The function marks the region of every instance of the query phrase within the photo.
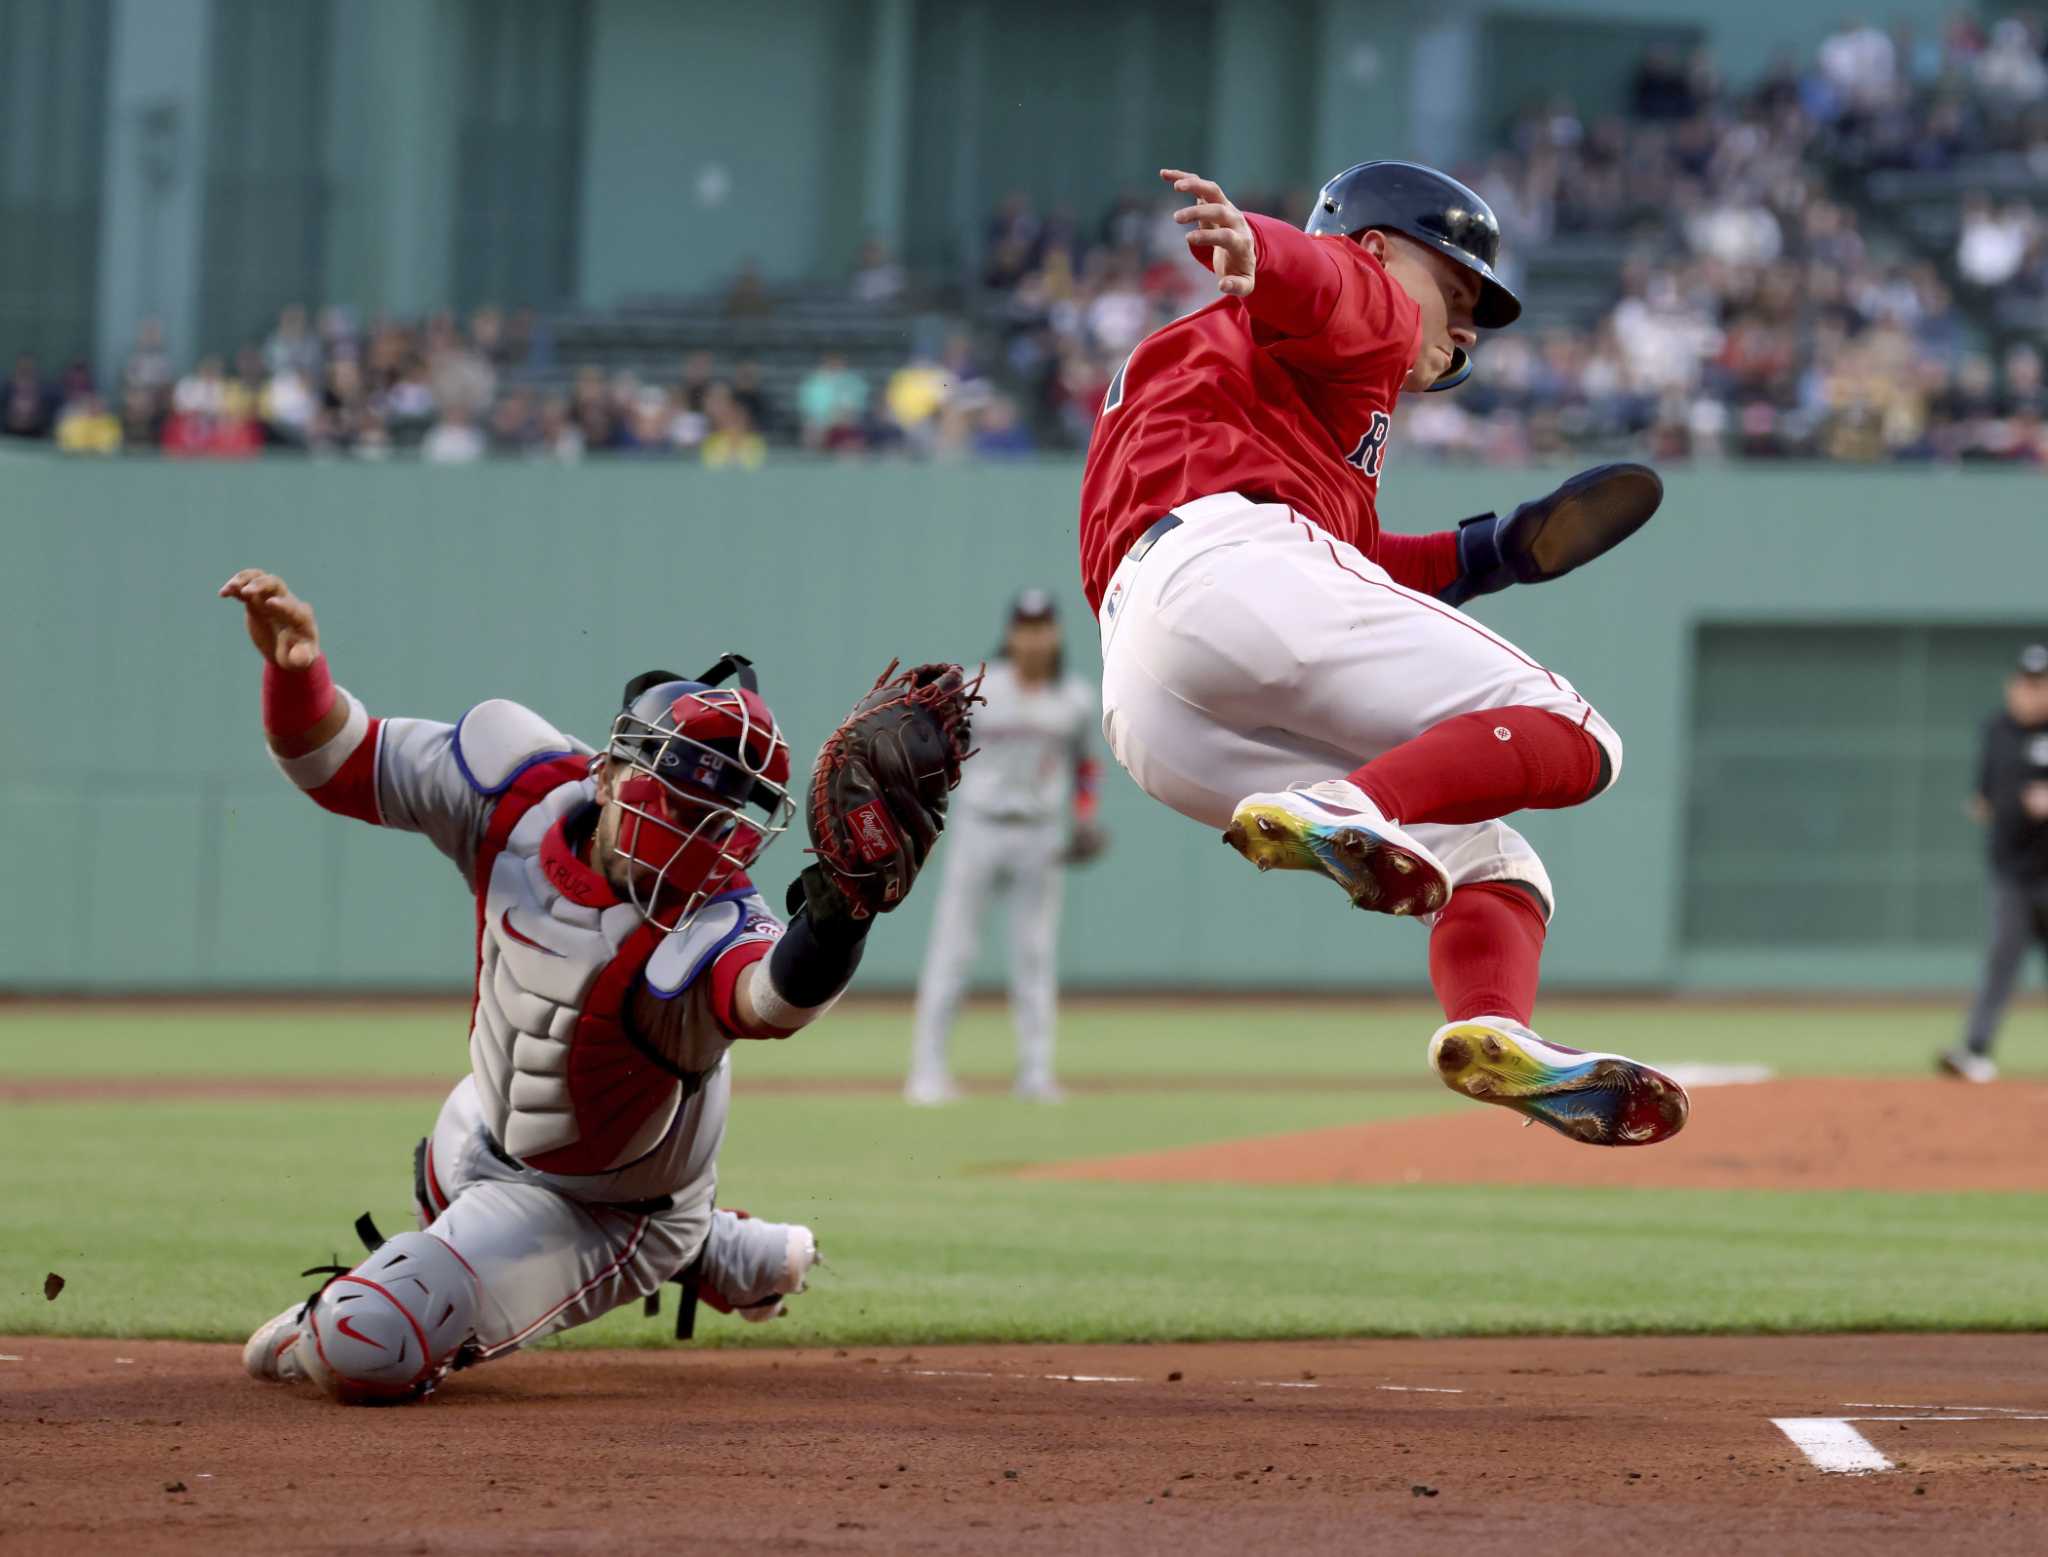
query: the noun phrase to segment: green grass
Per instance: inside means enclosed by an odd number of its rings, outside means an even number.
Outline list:
[[[1216,1076],[1218,1088],[1083,1094],[1051,1111],[989,1097],[943,1111],[912,1111],[875,1092],[746,1095],[748,1078],[876,1078],[896,1075],[906,1035],[900,1006],[855,1006],[803,1040],[742,1050],[733,1123],[721,1165],[722,1199],[817,1227],[831,1263],[788,1321],[756,1328],[708,1317],[699,1344],[850,1344],[1568,1331],[2037,1327],[2048,1256],[2014,1229],[2041,1224],[2048,1196],[1722,1193],[1423,1186],[1299,1189],[1018,1182],[1006,1170],[1023,1163],[1167,1147],[1469,1105],[1433,1089],[1250,1091],[1227,1083],[1247,1076],[1416,1078],[1432,1020],[1422,1004],[1288,1005],[1077,1006],[1062,1029],[1067,1076]],[[353,1216],[370,1208],[388,1230],[406,1225],[411,1148],[435,1109],[421,1099],[0,1105],[0,1332],[237,1339],[304,1287],[297,1270],[351,1249]],[[451,1079],[462,1071],[464,1010],[334,1011],[23,1007],[0,1011],[0,1077],[385,1075]],[[1919,1074],[1955,1019],[1943,1008],[1735,1007],[1597,1002],[1547,1008],[1543,1029],[1560,1040],[1671,1061],[1762,1062],[1791,1073]],[[1001,1012],[971,1012],[960,1035],[961,1070],[996,1077],[1007,1062]],[[575,1334],[564,1344],[655,1345],[669,1330],[629,1309]],[[40,1290],[51,1269],[70,1283],[54,1304]],[[2014,1021],[2021,1045],[2042,1019],[2030,1010]]]
[[[466,1001],[384,1006],[372,1003],[321,1013],[317,1007],[78,1005],[0,1006],[0,1078],[158,1075],[453,1077],[465,1065]],[[1191,998],[1180,1001],[1111,1000],[1070,1003],[1061,1020],[1061,1066],[1068,1077],[1143,1075],[1415,1077],[1438,1016],[1427,1001],[1385,1000],[1297,1002]],[[1652,1060],[1767,1064],[1786,1074],[1925,1074],[1933,1050],[1952,1041],[1962,1010],[1929,1003],[1853,1006],[1563,1000],[1545,1003],[1537,1017],[1545,1035],[1580,1048],[1615,1048]],[[740,1076],[871,1077],[900,1076],[908,1041],[908,1011],[895,1001],[855,1001],[800,1041],[749,1049]],[[970,1009],[955,1045],[963,1074],[1004,1075],[1008,1044],[1000,1008]],[[2014,1015],[2009,1050],[2022,1053],[2048,1020],[2036,1007]]]

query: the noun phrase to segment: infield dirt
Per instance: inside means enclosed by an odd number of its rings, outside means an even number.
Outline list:
[[[2034,1553],[2048,1548],[2048,1420],[2048,1336],[1541,1339],[828,1352],[530,1354],[456,1377],[425,1404],[381,1411],[337,1408],[309,1391],[247,1381],[234,1348],[173,1343],[0,1339],[0,1544],[9,1554],[539,1552],[1170,1553],[1177,1557],[1288,1551],[1543,1554],[1589,1550]],[[1772,1423],[1773,1417],[1850,1415],[1896,1468],[1858,1477],[1817,1471]],[[1913,1409],[1907,1420],[1872,1421],[1873,1402]]]
[[[1029,1178],[1251,1184],[1543,1184],[1582,1187],[1940,1192],[2048,1190],[2048,1160],[2039,1147],[2048,1130],[2048,1085],[2015,1082],[1987,1088],[1936,1079],[1863,1079],[1812,1077],[1699,1089],[1686,1130],[1652,1150],[1590,1151],[1542,1127],[1523,1128],[1515,1115],[1490,1107],[1231,1141],[1153,1153],[1050,1164],[1025,1170]]]

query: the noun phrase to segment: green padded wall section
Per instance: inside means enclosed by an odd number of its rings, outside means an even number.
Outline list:
[[[2000,682],[2039,623],[2020,620],[2001,626],[1777,625],[1713,624],[1699,631],[1687,829],[1684,939],[1689,948],[1970,947],[1978,939],[1984,883],[1981,829],[1966,818],[1981,725],[1998,706]]]
[[[525,700],[587,739],[601,735],[622,680],[642,668],[750,651],[801,756],[808,755],[887,659],[981,655],[1010,593],[1027,581],[1059,590],[1082,674],[1098,669],[1073,559],[1078,466],[1069,462],[939,466],[780,463],[752,477],[645,463],[452,467],[279,461],[243,466],[0,457],[0,663],[0,842],[13,886],[0,905],[0,985],[19,987],[448,987],[463,982],[471,932],[461,883],[421,844],[319,814],[269,768],[256,723],[257,662],[215,587],[238,564],[277,567],[317,604],[338,677],[378,711],[452,717],[490,694]],[[1969,830],[1944,819],[2015,631],[2036,618],[2048,554],[2036,479],[2026,474],[1706,468],[1673,472],[1661,517],[1595,571],[1478,603],[1480,616],[1578,685],[1621,729],[1627,749],[1619,786],[1590,806],[1526,819],[1560,890],[1546,966],[1556,986],[1905,986],[1967,981],[1975,910]],[[1153,804],[1112,768],[1104,801],[1115,852],[1071,883],[1062,945],[1072,980],[1093,986],[1423,987],[1423,933],[1347,910],[1326,882],[1256,875],[1208,833]],[[1772,890],[1824,894],[1855,859],[1841,817],[1891,819],[1869,852],[1945,893],[1938,920],[1874,917],[1867,939],[1798,939],[1714,903],[1726,885],[1699,865],[1784,844]],[[1559,473],[1425,468],[1393,461],[1382,489],[1390,524],[1417,531],[1532,494]],[[922,893],[878,931],[863,979],[880,988],[914,978],[931,903]],[[777,887],[800,861],[787,840],[762,875]]]

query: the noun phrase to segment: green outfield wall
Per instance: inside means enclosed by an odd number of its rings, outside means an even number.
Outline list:
[[[525,700],[586,739],[600,738],[625,678],[653,664],[690,671],[729,648],[754,655],[802,761],[888,658],[977,657],[991,644],[1002,603],[1022,583],[1050,584],[1069,605],[1074,660],[1092,676],[1097,656],[1075,573],[1075,464],[916,466],[788,463],[749,477],[650,463],[444,467],[283,462],[238,466],[0,458],[0,797],[0,986],[18,989],[351,987],[452,988],[464,982],[472,934],[463,885],[424,843],[326,817],[269,766],[257,728],[258,665],[216,585],[239,564],[278,568],[317,606],[337,677],[377,711],[453,718],[486,695]],[[1901,988],[1966,982],[1979,924],[1977,838],[1961,813],[1975,732],[2020,636],[2048,619],[2048,531],[2038,477],[1823,469],[1675,472],[1660,519],[1595,573],[1483,603],[1482,617],[1578,684],[1624,733],[1627,761],[1617,790],[1583,809],[1528,819],[1560,891],[1548,965],[1557,986]],[[1257,876],[1211,835],[1152,804],[1112,767],[1104,803],[1115,852],[1071,884],[1062,947],[1072,982],[1092,987],[1419,986],[1425,938],[1417,928],[1349,912],[1324,882]],[[1543,473],[1395,467],[1383,493],[1393,527],[1424,529],[1546,486]],[[875,934],[863,981],[899,987],[913,979],[929,920],[926,893]],[[785,841],[762,874],[778,890],[801,856]]]

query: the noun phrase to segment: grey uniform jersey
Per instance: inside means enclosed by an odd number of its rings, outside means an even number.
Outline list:
[[[420,1154],[416,1186],[424,1228],[458,1254],[479,1285],[475,1343],[490,1358],[650,1293],[705,1251],[707,1277],[719,1293],[757,1292],[781,1267],[783,1228],[713,1213],[717,1161],[730,1096],[729,1033],[714,1013],[711,970],[724,956],[764,955],[783,927],[752,887],[721,894],[683,928],[663,934],[626,989],[607,992],[607,975],[642,928],[641,916],[556,843],[565,817],[593,802],[589,749],[514,702],[483,702],[454,725],[402,717],[375,721],[346,692],[350,713],[341,731],[321,749],[278,765],[322,805],[362,820],[423,835],[454,863],[479,896],[479,956],[468,1075],[454,1088]]]
[[[1076,768],[1097,718],[1095,693],[1077,678],[1063,677],[1036,687],[1024,687],[1007,659],[989,665],[981,689],[987,705],[976,711],[972,728],[978,755],[965,767],[955,806],[971,814],[1011,821],[1055,821],[1064,817],[1071,802]]]

